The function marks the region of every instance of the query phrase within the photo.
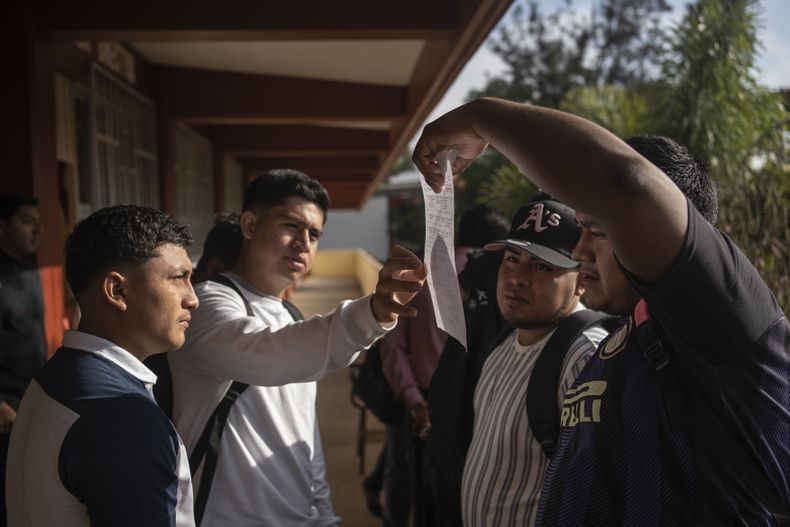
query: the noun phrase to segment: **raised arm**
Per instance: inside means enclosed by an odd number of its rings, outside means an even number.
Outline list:
[[[441,187],[441,169],[435,162],[436,153],[452,147],[457,153],[452,172],[459,173],[490,144],[513,162],[524,174],[541,188],[579,211],[594,217],[612,241],[617,256],[627,269],[643,281],[654,282],[663,276],[679,252],[687,230],[688,218],[685,197],[666,175],[610,132],[587,120],[559,111],[489,98],[473,101],[450,112],[426,126],[416,146],[413,160],[435,191]]]

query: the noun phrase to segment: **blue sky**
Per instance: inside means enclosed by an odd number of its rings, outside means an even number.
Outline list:
[[[771,87],[790,87],[790,0],[761,0],[761,25],[758,35],[763,47],[758,62],[758,78],[762,84]],[[484,45],[476,53],[429,117],[428,122],[457,106],[463,103],[470,89],[483,87],[487,77],[503,70],[504,64]],[[670,16],[675,19],[683,15],[687,0],[668,0],[674,9]],[[564,5],[564,0],[541,0],[540,4],[544,12],[549,12],[558,6]],[[592,0],[573,0],[572,5],[585,13],[589,13]],[[515,0],[514,4],[523,4],[523,0]]]

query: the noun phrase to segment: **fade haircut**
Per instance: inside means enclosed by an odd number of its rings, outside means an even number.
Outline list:
[[[248,186],[245,192],[243,204],[243,210],[257,212],[255,209],[266,211],[285,202],[288,198],[295,197],[303,199],[313,203],[323,211],[323,220],[325,224],[330,200],[328,193],[320,183],[300,171],[288,169],[269,170],[255,178]]]
[[[458,237],[458,246],[480,248],[491,242],[507,237],[510,227],[510,222],[498,209],[484,204],[478,204],[463,213],[459,222]]]
[[[165,244],[172,244],[186,249],[192,242],[192,237],[186,226],[180,225],[167,214],[154,208],[132,205],[117,205],[98,210],[86,218],[78,222],[66,241],[65,254],[66,278],[76,298],[99,276],[113,266],[132,265],[139,265],[158,255],[158,248]]]
[[[208,261],[213,257],[218,257],[223,263],[226,269],[232,268],[235,263],[241,249],[243,239],[240,226],[240,215],[233,213],[222,213],[216,215],[214,225],[207,235],[203,247],[203,252],[197,264],[197,269],[199,273],[203,272]]]
[[[626,139],[626,143],[661,170],[669,177],[706,220],[712,224],[716,222],[718,214],[718,201],[716,185],[711,177],[707,167],[700,159],[685,147],[669,138],[661,136],[637,136]]]
[[[33,197],[19,194],[3,192],[5,193],[0,193],[0,220],[7,221],[11,219],[21,206],[38,206],[38,199]]]

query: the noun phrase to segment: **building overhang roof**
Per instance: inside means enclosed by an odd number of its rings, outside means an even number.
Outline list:
[[[171,118],[198,127],[212,138],[217,154],[233,156],[249,174],[272,168],[298,168],[319,179],[331,193],[334,207],[360,207],[376,190],[426,118],[513,0],[405,0],[391,1],[349,0],[298,2],[272,2],[189,0],[138,0],[122,5],[101,0],[67,2],[33,0],[30,5],[31,19],[39,36],[50,40],[127,42],[160,71],[163,102]]]

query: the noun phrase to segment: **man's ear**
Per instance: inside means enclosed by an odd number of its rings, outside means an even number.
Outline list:
[[[576,285],[575,294],[579,296],[580,297],[584,294],[586,290],[583,284],[582,283],[582,277],[580,273],[579,273],[576,280]]]
[[[240,217],[240,226],[242,235],[244,239],[248,240],[252,239],[253,234],[257,225],[258,220],[257,215],[253,212],[249,210],[245,210]]]
[[[128,307],[125,288],[129,281],[120,273],[113,271],[106,274],[102,280],[101,285],[101,290],[103,298],[112,306],[121,311],[125,311]]]

